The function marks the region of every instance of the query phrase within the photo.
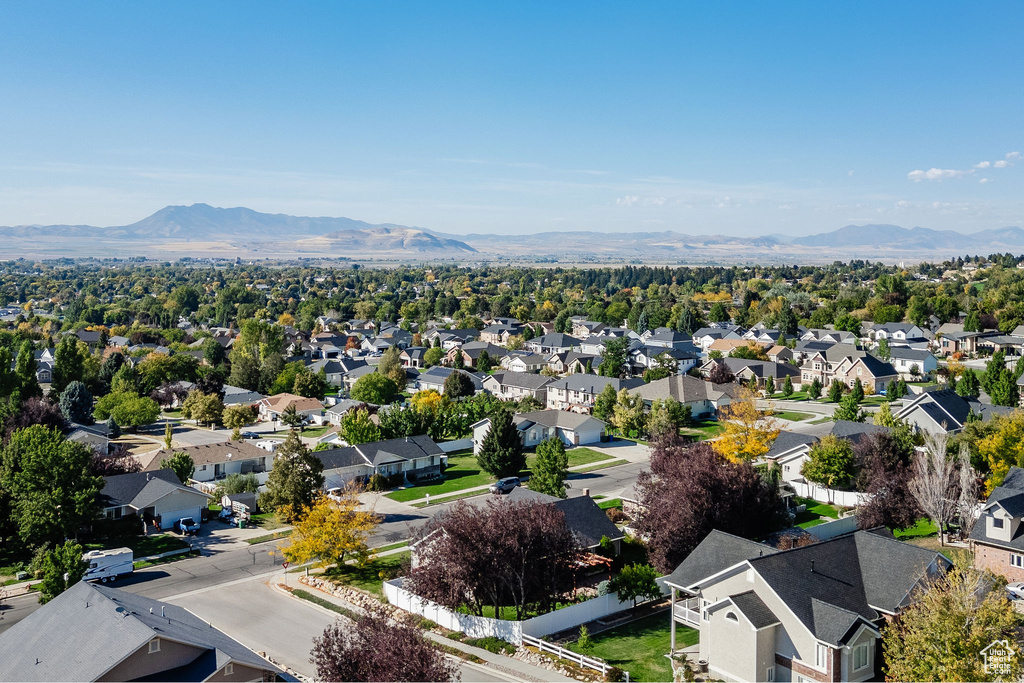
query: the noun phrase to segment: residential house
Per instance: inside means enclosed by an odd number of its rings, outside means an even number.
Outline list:
[[[218,443],[158,450],[144,470],[150,472],[162,469],[159,463],[172,457],[175,453],[184,452],[192,458],[195,469],[191,479],[200,490],[212,490],[218,482],[231,474],[254,474],[261,485],[265,484],[273,465],[273,454],[247,441],[227,441]]]
[[[859,335],[845,330],[840,330],[816,328],[812,328],[805,331],[799,338],[800,341],[822,341],[831,344],[848,344],[855,345],[859,339]]]
[[[71,431],[67,433],[67,440],[79,443],[101,455],[107,455],[110,449],[109,436],[109,427],[108,422],[101,422],[91,425],[84,425],[76,423],[70,423]]]
[[[696,351],[694,345],[692,336],[682,332],[675,331],[665,327],[661,327],[653,331],[647,331],[641,335],[641,341],[648,346],[665,348],[670,349],[680,349],[690,351]]]
[[[427,435],[414,436],[317,451],[313,453],[324,464],[325,490],[342,487],[351,481],[364,481],[375,474],[390,477],[400,476],[404,483],[414,483],[439,477],[447,457],[443,450]]]
[[[325,412],[325,421],[335,425],[339,425],[345,414],[352,410],[365,409],[370,408],[366,403],[350,399],[339,399],[332,405],[327,408]]]
[[[600,365],[601,357],[597,355],[592,355],[582,352],[571,351],[566,353],[552,354],[547,358],[547,368],[559,374],[563,374],[586,373],[588,365],[592,371]]]
[[[334,387],[339,387],[343,384],[343,379],[347,371],[344,363],[336,357],[334,358],[324,358],[313,361],[305,366],[311,373],[316,374],[323,371],[328,384]],[[353,361],[342,356],[348,363],[352,365]]]
[[[750,340],[740,338],[738,339],[716,339],[707,347],[706,352],[709,354],[716,352],[724,357],[727,357],[740,348],[746,349],[753,346],[767,349],[773,343],[763,344]]]
[[[446,358],[447,365],[455,365],[460,358],[463,365],[469,368],[476,368],[481,354],[485,351],[493,363],[497,363],[508,352],[505,348],[481,341],[471,341],[463,344],[448,351]]]
[[[546,405],[547,393],[546,387],[556,380],[552,377],[531,373],[509,371],[511,372],[497,372],[482,379],[482,387],[492,394],[504,400],[518,401],[530,396],[539,401],[542,405]]]
[[[126,591],[89,582],[79,582],[0,634],[0,681],[274,681],[285,674],[278,667],[182,607]]]
[[[435,341],[440,341],[440,347],[445,351],[449,351],[454,348],[468,342],[478,339],[479,335],[479,331],[474,328],[445,330],[445,329],[436,328],[421,336],[425,345],[435,346]]]
[[[671,649],[676,650],[676,624],[699,629],[699,660],[706,662],[711,678],[732,681],[864,681],[877,679],[882,627],[890,618],[912,602],[917,590],[952,565],[941,553],[895,540],[886,529],[856,532],[785,551],[717,531],[712,532],[665,580],[671,591]]]
[[[1003,351],[1009,355],[1021,355],[1024,350],[1024,337],[1015,335],[991,334],[978,337],[977,342],[978,349],[984,353],[992,354]]]
[[[597,396],[610,384],[616,392],[624,388],[631,390],[645,385],[641,378],[623,379],[605,377],[589,374],[574,374],[547,385],[547,407],[551,409],[590,413],[592,409]]]
[[[675,363],[677,373],[683,374],[696,366],[700,357],[700,353],[692,344],[688,344],[689,348],[653,346],[636,343],[631,345],[628,354],[631,374],[642,374],[645,370],[658,367],[660,362]]]
[[[972,411],[972,403],[960,396],[955,391],[945,390],[925,392],[915,397],[896,413],[896,417],[907,422],[917,430],[932,433],[945,433],[952,434],[960,432],[968,421]]]
[[[707,353],[710,349],[711,345],[717,340],[740,340],[745,332],[743,328],[733,325],[723,326],[719,325],[701,328],[694,332],[692,336],[693,343],[700,348],[703,353]]]
[[[81,341],[90,346],[94,347],[101,344],[103,341],[103,335],[104,333],[98,330],[93,330],[81,329],[74,333],[78,338]]]
[[[898,380],[898,375],[892,365],[879,359],[856,347],[845,344],[836,344],[813,354],[806,359],[801,367],[801,384],[807,386],[816,378],[827,388],[835,378],[852,388],[859,378],[867,394],[884,393],[889,383]]]
[[[511,372],[524,373],[533,373],[538,372],[546,367],[548,362],[548,356],[537,354],[527,351],[510,351],[500,358],[500,366],[505,369]]]
[[[521,334],[523,329],[522,325],[518,323],[496,323],[486,327],[480,331],[479,339],[482,342],[505,346],[511,337]]]
[[[868,337],[876,341],[883,339],[898,342],[904,342],[910,339],[924,338],[929,340],[933,336],[929,329],[923,328],[911,323],[885,323],[887,324],[875,325],[867,330]]]
[[[580,351],[581,340],[575,337],[562,333],[549,333],[526,342],[526,348],[538,354],[547,355],[558,353],[573,351]]]
[[[787,363],[793,360],[795,357],[794,351],[786,346],[774,345],[765,352],[769,360],[778,363]]]
[[[640,396],[648,407],[656,400],[671,398],[690,407],[693,418],[717,416],[718,410],[728,405],[738,396],[739,386],[733,383],[717,384],[687,375],[675,375],[630,389],[632,395]]]
[[[587,494],[562,499],[534,491],[524,487],[517,487],[506,496],[513,502],[526,501],[552,506],[563,513],[567,527],[584,550],[595,551],[601,547],[602,538],[606,537],[611,541],[617,554],[621,548],[621,542],[625,535],[607,516],[604,510]],[[485,504],[482,500],[476,504]]]
[[[314,398],[308,398],[288,393],[281,393],[263,399],[257,403],[260,421],[278,421],[290,408],[294,407],[297,414],[316,424],[323,423],[324,407],[320,401]]]
[[[1024,503],[1024,469],[1011,466],[1000,485],[994,489],[983,506],[970,534],[970,543],[973,553],[975,567],[982,570],[986,569],[1004,577],[1010,582],[1024,581]]]
[[[255,405],[264,398],[260,393],[229,385],[223,385],[223,402],[225,406],[236,405]]]
[[[130,473],[105,477],[99,499],[102,517],[115,520],[134,515],[148,524],[153,523],[168,527],[177,520],[187,517],[199,520],[203,509],[209,505],[210,496],[182,483],[171,469],[158,470]]]
[[[513,422],[520,434],[524,447],[533,448],[549,438],[556,437],[568,446],[600,443],[605,433],[606,423],[588,415],[551,409],[517,414],[513,418]],[[483,441],[490,430],[491,421],[488,417],[470,426],[473,434],[474,454],[478,455]]]
[[[445,381],[456,369],[444,366],[433,366],[417,376],[416,387],[418,391],[430,390],[431,389],[443,394]],[[465,370],[461,370],[471,378],[477,394],[483,390],[483,376],[478,373]]]
[[[728,357],[724,357],[720,359],[711,359],[701,366],[701,373],[706,377],[710,375],[714,368],[720,365],[725,366],[742,384],[747,384],[754,377],[759,388],[764,389],[769,378],[773,381],[776,391],[781,390],[787,376],[795,386],[799,387],[801,382],[801,373],[799,368],[789,364]]]
[[[593,336],[582,338],[579,347],[579,352],[597,357],[603,356],[606,344],[615,337],[603,335],[599,336]]]
[[[900,376],[905,379],[931,377],[938,367],[937,359],[930,351],[898,346],[894,346],[890,348],[889,362]],[[913,372],[916,367],[917,373]]]
[[[840,420],[812,426],[801,432],[780,431],[777,437],[764,457],[768,462],[777,463],[780,468],[782,481],[804,481],[801,472],[803,465],[808,459],[812,447],[827,435],[848,441],[854,445],[879,433],[889,433],[889,428],[872,424]]]
[[[977,352],[979,339],[983,336],[983,333],[974,331],[970,332],[961,330],[942,333],[938,338],[939,346],[939,350],[942,355],[950,355],[956,353],[971,355]]]
[[[402,362],[403,367],[419,369],[425,367],[424,359],[424,355],[428,347],[416,346],[411,346],[402,350],[399,357]]]
[[[585,339],[591,336],[595,336],[600,335],[607,327],[604,323],[582,319],[572,321],[571,335],[580,339]]]

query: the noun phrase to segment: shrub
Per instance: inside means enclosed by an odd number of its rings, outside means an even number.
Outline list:
[[[430,631],[438,627],[438,623],[426,618],[422,618],[418,623],[418,627],[421,629]]]
[[[375,492],[384,491],[388,489],[388,480],[385,476],[375,472],[369,479],[365,490]]]
[[[612,666],[606,671],[604,680],[610,683],[617,683],[625,680],[625,675],[622,669]]]
[[[486,638],[470,639],[464,641],[466,644],[484,649],[495,654],[511,654],[515,652],[516,648],[514,645],[502,639],[495,637],[484,637]]]
[[[618,523],[629,520],[628,518],[622,510],[618,508],[609,508],[605,510],[605,511],[608,518],[614,523]]]

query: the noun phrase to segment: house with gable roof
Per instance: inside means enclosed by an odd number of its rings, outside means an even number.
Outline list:
[[[975,568],[986,569],[1005,577],[1011,582],[1024,581],[1024,469],[1012,466],[1005,476],[1002,483],[992,491],[983,507],[971,531],[969,542],[973,552]]]
[[[100,495],[101,517],[116,520],[126,516],[136,515],[142,520],[150,521],[155,520],[168,524],[185,517],[201,520],[201,511],[209,504],[210,496],[183,484],[171,469],[160,469],[152,471],[129,473],[105,477]]]
[[[671,591],[671,649],[675,651],[677,623],[699,630],[699,659],[706,662],[711,677],[729,681],[865,681],[877,678],[881,643],[881,625],[912,602],[916,590],[952,566],[943,554],[894,539],[887,529],[864,530],[785,551],[713,530],[665,580]]]

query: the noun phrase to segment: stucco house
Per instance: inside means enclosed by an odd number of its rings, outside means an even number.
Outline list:
[[[970,544],[973,551],[975,567],[988,570],[1005,577],[1011,582],[1024,581],[1024,504],[1024,469],[1011,467],[1000,486],[996,487],[989,496],[970,534]]]
[[[779,464],[782,480],[787,482],[804,481],[801,471],[804,463],[809,459],[810,451],[817,442],[829,435],[848,441],[855,445],[875,434],[890,432],[889,428],[868,423],[839,420],[811,426],[800,432],[780,431],[770,449],[764,456],[765,461]]]
[[[547,385],[547,407],[551,409],[590,413],[597,397],[608,384],[617,392],[624,388],[632,390],[644,385],[643,379],[638,378],[624,379],[612,378],[589,374],[574,374]]]
[[[192,479],[200,489],[212,490],[218,481],[231,474],[254,474],[261,485],[265,484],[273,465],[273,453],[246,441],[227,441],[225,442],[159,450],[144,470],[150,472],[160,469],[161,460],[169,459],[174,453],[185,452],[192,458],[195,468]]]
[[[311,421],[317,424],[323,423],[324,407],[320,401],[314,398],[308,398],[288,393],[282,393],[262,399],[258,403],[259,420],[264,421],[278,421],[289,408],[294,406],[297,414],[306,417]]]
[[[557,437],[565,444],[569,446],[599,443],[605,433],[606,424],[602,421],[585,414],[550,409],[514,415],[513,422],[519,432],[525,447],[531,448],[552,437]],[[483,441],[490,429],[491,423],[489,417],[471,425],[474,453],[478,455]]]
[[[687,375],[675,375],[630,389],[630,393],[641,397],[648,409],[654,400],[672,398],[681,403],[690,406],[692,417],[704,417],[716,415],[719,409],[729,404],[738,394],[740,387],[733,383],[717,384]]]
[[[201,519],[201,511],[209,504],[210,496],[181,483],[176,474],[170,469],[130,473],[105,477],[100,495],[101,517],[116,520],[126,516],[135,515],[147,522],[156,521],[167,527],[179,518],[190,517],[197,520]]]
[[[942,554],[894,539],[887,529],[877,529],[849,534],[785,551],[715,530],[665,579],[671,590],[671,649],[675,651],[677,623],[700,630],[699,655],[712,678],[731,681],[864,681],[877,679],[880,659],[881,625],[911,603],[916,589],[952,565]]]
[[[482,381],[483,388],[490,393],[504,400],[520,400],[528,396],[532,397],[546,405],[547,391],[547,386],[555,381],[554,378],[538,374],[519,372],[497,372],[492,375],[485,376]]]
[[[915,376],[912,370],[916,365],[918,371],[916,377],[930,377],[938,368],[937,358],[929,351],[900,346],[895,346],[890,348],[889,362],[900,376],[904,379],[909,379]]]
[[[181,607],[118,589],[80,581],[0,635],[0,681],[209,681],[227,683],[237,681],[273,681],[283,674],[282,670],[243,645]]]

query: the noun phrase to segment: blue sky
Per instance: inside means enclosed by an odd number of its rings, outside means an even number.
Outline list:
[[[1024,8],[1022,3],[441,3],[82,3],[0,2],[0,224],[75,223],[114,225],[133,222],[166,205],[198,202],[304,215],[331,215],[420,226],[452,233],[565,230],[678,231],[693,234],[808,234],[855,223],[890,223],[972,231],[1024,223],[1024,74],[1020,37]]]

